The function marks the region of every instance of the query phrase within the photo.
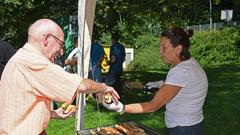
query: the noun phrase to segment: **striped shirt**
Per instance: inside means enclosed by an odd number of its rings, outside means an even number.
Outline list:
[[[31,45],[26,43],[23,48],[19,49],[17,53],[10,59],[5,68],[3,72],[2,79],[0,83],[0,93],[1,97],[0,106],[0,135],[37,135],[46,129],[51,116],[50,104],[51,100],[71,103],[78,86],[82,79],[82,78],[75,74],[71,74],[64,71],[61,67],[57,65],[52,63],[37,50]]]

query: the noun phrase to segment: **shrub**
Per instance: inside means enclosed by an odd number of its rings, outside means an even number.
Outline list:
[[[168,66],[167,65],[163,63],[162,58],[161,60],[160,56],[159,39],[160,38],[150,34],[146,34],[146,35],[139,36],[136,40],[134,46],[135,46],[135,50],[134,61],[133,61],[128,65],[128,69],[131,70],[144,70],[155,69],[168,68]]]
[[[195,32],[194,36],[191,39],[191,45],[190,50],[193,57],[197,59],[199,63],[203,66],[209,66],[219,64],[227,64],[240,63],[240,28],[225,28],[225,29],[213,31],[203,31]],[[169,67],[164,63],[160,57],[159,48],[159,37],[154,36],[150,34],[146,34],[138,37],[134,44],[135,48],[135,53],[134,60],[128,66],[128,70],[151,70],[168,69]]]
[[[225,28],[225,29],[213,31],[203,31],[195,33],[191,40],[191,44],[192,44],[190,48],[193,58],[194,57],[204,66],[209,66],[219,64],[224,64],[235,63],[240,62],[240,50],[238,46],[238,42],[240,38],[239,35],[238,29],[229,28]]]

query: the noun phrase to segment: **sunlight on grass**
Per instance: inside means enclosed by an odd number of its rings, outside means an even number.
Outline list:
[[[207,96],[203,110],[205,119],[204,122],[205,131],[205,135],[239,135],[240,131],[239,127],[240,123],[240,114],[239,116],[240,108],[240,99],[239,101],[240,93],[240,63],[235,65],[220,65],[205,69],[206,70],[209,82],[209,87]],[[100,106],[99,112],[95,101],[88,101],[87,104],[84,115],[84,123],[85,129],[92,128],[130,121],[135,121],[143,124],[159,132],[164,135],[166,135],[166,128],[164,124],[164,112],[165,110],[164,107],[153,113],[139,114],[129,114],[119,115],[118,113],[110,111]],[[48,135],[74,135],[75,125],[75,117],[64,120],[51,120],[47,129]],[[137,82],[143,84],[149,81],[156,80],[161,80],[165,79],[166,72],[149,71],[125,71],[125,80],[133,82]],[[123,99],[123,103],[141,102],[150,100],[154,94],[147,94],[143,93],[142,89],[128,89],[124,91],[125,96]]]

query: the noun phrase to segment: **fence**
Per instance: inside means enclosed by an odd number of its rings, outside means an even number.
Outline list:
[[[235,27],[240,25],[240,22],[238,21],[233,21],[229,22],[219,22],[213,23],[213,25],[212,29],[215,30],[228,26],[229,27]],[[194,31],[209,30],[210,30],[210,24],[198,24],[200,25],[196,25],[186,26],[186,29],[193,29]]]

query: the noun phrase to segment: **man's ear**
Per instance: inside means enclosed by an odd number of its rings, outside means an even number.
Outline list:
[[[176,47],[177,51],[177,56],[180,56],[180,54],[182,50],[182,46],[180,45],[179,45]]]
[[[43,40],[44,46],[47,46],[48,42],[48,40],[49,34],[46,34],[46,36],[44,36]]]

